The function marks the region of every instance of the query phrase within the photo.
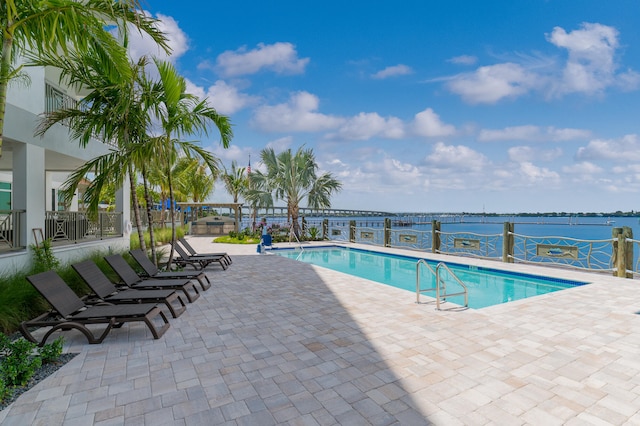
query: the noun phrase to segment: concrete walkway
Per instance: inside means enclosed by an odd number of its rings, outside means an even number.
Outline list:
[[[227,271],[209,267],[208,274],[214,285],[179,318],[171,320],[171,327],[161,339],[155,341],[143,325],[127,325],[112,332],[102,345],[88,345],[79,333],[65,333],[67,352],[80,352],[76,358],[23,395],[0,415],[2,425],[164,425],[261,425],[280,424],[303,425],[522,425],[640,424],[640,282],[599,275],[550,270],[551,274],[592,281],[590,285],[480,310],[435,311],[433,303],[415,304],[415,294],[276,256],[257,256],[254,246],[213,245],[207,237],[189,239],[201,251],[228,251],[235,261]],[[541,273],[541,269],[516,265],[516,269]],[[499,262],[474,262],[504,268]]]

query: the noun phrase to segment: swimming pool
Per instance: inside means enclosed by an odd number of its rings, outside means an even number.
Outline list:
[[[330,269],[414,292],[416,284],[416,264],[419,258],[376,252],[362,249],[333,246],[329,247],[299,250],[289,249],[273,249],[272,253]],[[477,309],[526,298],[587,284],[582,282],[515,272],[507,272],[495,269],[447,262],[448,266],[460,280],[464,282],[468,289],[469,307]],[[422,266],[420,272],[421,288],[434,288],[435,279],[426,267]],[[451,303],[463,305],[463,296],[446,298]],[[427,260],[434,269],[438,262]],[[434,297],[433,292],[426,295]]]

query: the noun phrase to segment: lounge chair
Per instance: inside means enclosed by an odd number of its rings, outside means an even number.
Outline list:
[[[189,279],[197,279],[200,283],[204,291],[207,290],[211,285],[210,281],[204,272],[200,271],[159,271],[155,264],[149,259],[144,251],[139,249],[128,251],[134,259],[144,271],[145,274],[143,278],[147,277],[157,279],[176,279],[180,278]]]
[[[52,306],[52,310],[32,320],[22,322],[19,329],[26,339],[41,346],[45,344],[50,335],[56,331],[76,329],[83,333],[90,344],[102,343],[112,328],[118,328],[128,322],[144,322],[147,326],[155,339],[159,339],[169,327],[169,323],[163,311],[155,304],[99,305],[86,305],[63,280],[55,271],[48,271],[27,277],[27,279],[46,300]],[[34,327],[53,327],[44,334],[40,341],[28,330]],[[98,337],[86,326],[90,324],[105,324],[106,327]],[[162,323],[158,328],[153,322],[158,316]]]
[[[175,244],[174,248],[179,256],[174,258],[173,262],[177,264],[178,266],[183,267],[187,265],[193,266],[197,270],[206,268],[210,264],[215,263],[219,264],[224,271],[227,267],[227,263],[222,255],[218,256],[192,256],[187,253],[179,244]]]
[[[165,304],[174,318],[180,316],[186,309],[186,305],[180,296],[175,290],[169,289],[149,289],[145,290],[129,289],[119,290],[93,261],[89,260],[70,265],[77,272],[94,293],[93,297],[86,300],[87,303],[102,302],[107,302],[115,304],[140,303],[161,303]],[[174,302],[178,306],[173,306]]]
[[[182,238],[178,238],[178,242],[185,248],[190,255],[194,257],[201,256],[222,256],[226,262],[227,265],[230,265],[232,262],[231,257],[226,252],[210,253],[198,253],[183,236]]]
[[[120,254],[113,254],[104,258],[120,278],[126,286],[136,289],[150,289],[148,288],[182,290],[189,302],[193,302],[200,297],[200,293],[191,280],[185,279],[144,279],[138,275],[135,271]]]

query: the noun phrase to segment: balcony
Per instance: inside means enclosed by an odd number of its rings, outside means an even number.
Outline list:
[[[46,211],[43,228],[32,229],[36,241],[40,241],[44,238],[50,239],[54,247],[115,238],[123,236],[121,212],[99,212],[96,216],[91,216],[84,212],[58,211]],[[0,254],[27,249],[25,243],[21,238],[20,230],[26,214],[25,210],[0,210]]]
[[[45,113],[51,113],[61,109],[76,108],[79,102],[75,99],[64,92],[45,82]],[[94,139],[113,147],[117,147],[117,141],[113,140],[106,140],[104,135],[93,134]],[[62,125],[67,125],[63,121]]]

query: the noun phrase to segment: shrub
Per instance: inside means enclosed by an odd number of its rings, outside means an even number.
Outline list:
[[[171,227],[166,227],[162,228],[154,227],[154,236],[156,243],[160,245],[167,244],[171,242],[171,236],[172,232]],[[133,232],[130,237],[130,245],[131,249],[140,249],[139,237],[137,232]],[[186,226],[176,226],[176,238],[180,238],[184,236],[186,231]],[[145,243],[148,247],[150,244],[150,235],[148,230],[144,232],[144,237]]]
[[[34,259],[35,263],[33,267],[33,272],[37,273],[59,268],[60,266],[60,262],[54,255],[51,249],[51,239],[44,239],[41,246],[33,245],[30,246],[34,254]]]
[[[6,335],[0,336],[0,351],[2,354],[2,359],[0,363],[0,373],[7,386],[24,386],[42,364],[42,359],[38,354],[34,355],[34,351],[36,344],[21,338],[11,342]]]
[[[4,401],[4,400],[12,395],[12,393],[11,388],[7,386],[4,380],[0,376],[0,402]]]
[[[62,336],[60,336],[53,342],[49,344],[46,344],[38,349],[39,356],[40,356],[44,364],[56,362],[60,357],[62,353],[64,340]]]
[[[313,241],[318,240],[320,235],[320,230],[316,227],[312,227],[308,229],[309,239]]]

